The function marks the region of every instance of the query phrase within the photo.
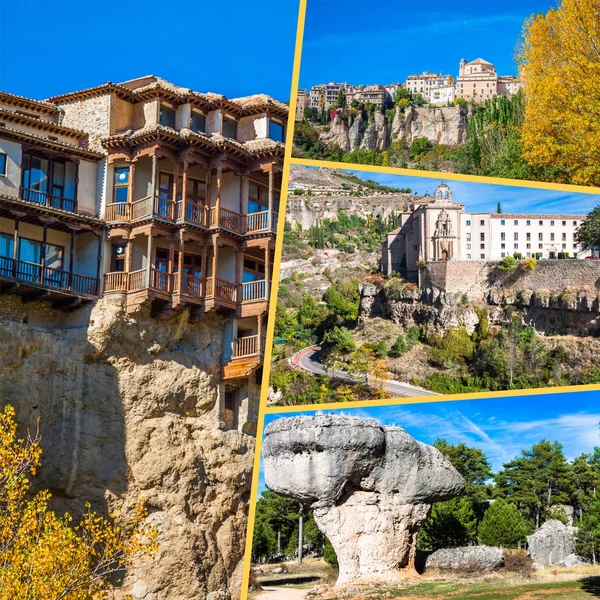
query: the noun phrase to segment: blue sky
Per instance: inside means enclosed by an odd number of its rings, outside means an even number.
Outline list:
[[[8,1],[0,3],[0,90],[40,99],[109,82],[118,82],[146,75],[153,74],[197,91],[213,91],[232,97],[265,92],[283,101],[289,101],[299,0],[260,0],[251,2],[236,0],[227,3],[184,0],[171,4],[152,0],[105,5],[77,0],[59,0],[55,2],[32,0],[26,3]]]
[[[459,62],[464,56],[468,61],[481,57],[495,64],[500,75],[516,75],[517,71],[514,55],[524,21],[532,14],[544,12],[558,3],[554,0],[464,0],[456,2],[441,0],[413,3],[389,0],[308,0],[300,83],[301,88],[332,81],[368,84],[404,81],[407,75],[424,71],[441,72],[457,76]]]
[[[564,192],[559,191],[458,181],[446,181],[453,193],[453,200],[465,204],[467,212],[496,212],[498,200],[503,212],[542,214],[546,213],[559,214],[587,214],[600,203],[600,195]],[[351,170],[346,170],[364,179],[371,179],[385,185],[401,188],[409,188],[415,193],[421,195],[428,193],[432,196],[436,187],[441,183],[442,179],[416,176],[393,175]]]
[[[544,439],[562,442],[567,458],[572,459],[584,452],[590,453],[595,446],[600,446],[600,391],[534,395],[519,397],[425,403],[419,404],[336,410],[328,413],[373,418],[385,425],[400,426],[416,439],[426,443],[433,443],[437,437],[445,438],[450,444],[463,442],[472,447],[480,448],[491,462],[494,471],[498,471],[504,463],[518,456],[521,451]],[[286,417],[317,414],[316,412],[299,412],[280,415]],[[265,417],[265,426],[280,416],[267,413]],[[260,472],[260,491],[265,490],[264,477]]]

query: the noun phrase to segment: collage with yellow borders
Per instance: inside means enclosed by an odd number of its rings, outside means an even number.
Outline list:
[[[301,1],[290,108],[296,127],[288,127],[283,192],[285,217],[279,223],[270,314],[256,448],[241,599],[372,599],[389,598],[580,599],[600,596],[600,274],[600,128],[589,77],[600,30],[597,5],[592,2],[508,2],[505,7],[467,2],[458,6],[435,2],[426,8],[357,2]]]

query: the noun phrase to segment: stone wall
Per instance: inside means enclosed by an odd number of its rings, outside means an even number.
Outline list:
[[[111,109],[111,97],[109,93],[84,100],[74,101],[66,103],[61,106],[62,117],[61,122],[62,125],[87,132],[89,136],[89,148],[95,151],[104,153],[104,149],[101,145],[100,140],[110,134],[109,128]]]
[[[130,573],[112,598],[120,600],[130,593],[135,600],[196,600],[214,592],[220,600],[239,597],[254,445],[251,423],[238,423],[238,428],[229,430],[223,419],[224,386],[220,381],[224,323],[220,316],[209,315],[197,324],[189,325],[186,308],[171,318],[158,321],[150,318],[148,306],[131,315],[124,310],[123,297],[110,296],[70,314],[50,309],[49,303],[22,304],[18,296],[1,296],[0,305],[0,406],[8,402],[15,406],[19,424],[33,428],[40,417],[44,461],[35,486],[52,490],[52,507],[59,512],[67,510],[77,517],[89,500],[96,511],[126,513],[140,496],[146,499],[150,521],[159,529],[159,550],[155,560]],[[258,385],[252,380],[239,420],[255,419],[258,402]]]
[[[523,291],[538,291],[543,290],[551,294],[571,290],[585,291],[595,295],[600,289],[600,261],[570,260],[551,260],[538,262],[532,271],[527,271],[520,267],[508,272],[499,271],[497,262],[475,261],[442,261],[429,263],[421,278],[421,289],[431,288],[451,294],[467,294],[470,299],[479,300],[487,298],[490,292],[502,289],[514,292]]]

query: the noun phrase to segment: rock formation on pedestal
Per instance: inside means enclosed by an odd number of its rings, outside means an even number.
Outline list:
[[[539,530],[527,538],[529,553],[534,564],[543,566],[561,563],[573,554],[575,549],[575,540],[572,528],[568,527],[558,520],[547,520]]]
[[[415,440],[399,427],[384,427],[372,419],[326,415],[277,419],[266,428],[263,449],[264,473],[267,486],[275,492],[311,505],[316,523],[332,544],[336,552],[339,565],[338,585],[361,581],[393,580],[401,576],[403,570],[414,570],[417,534],[428,515],[433,502],[447,500],[462,494],[465,483],[461,476],[437,449]]]

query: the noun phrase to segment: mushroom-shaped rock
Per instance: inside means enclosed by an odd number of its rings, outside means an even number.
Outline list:
[[[414,569],[417,533],[430,512],[431,503],[456,497],[464,491],[464,480],[438,450],[415,440],[399,427],[383,427],[373,419],[329,415],[277,419],[266,428],[263,449],[264,474],[267,486],[277,493],[311,504],[316,524],[331,542],[337,554],[340,569],[338,584],[361,581],[394,580],[406,568]]]

